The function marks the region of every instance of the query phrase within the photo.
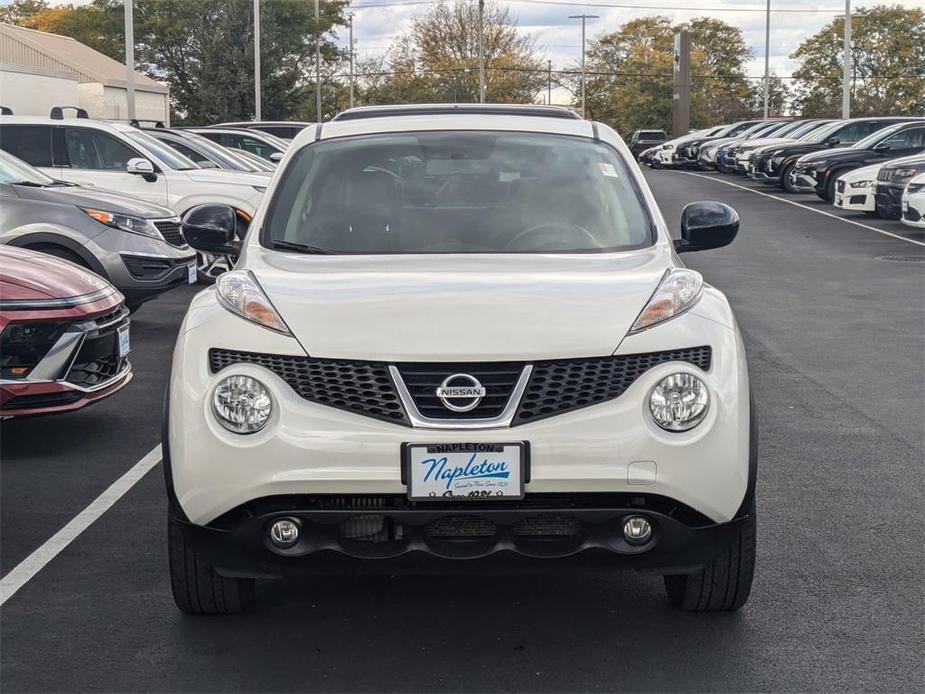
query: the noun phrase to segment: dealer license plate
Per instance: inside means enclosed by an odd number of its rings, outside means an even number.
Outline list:
[[[195,263],[188,266],[188,284],[195,284],[198,278],[197,275],[197,267]]]
[[[129,324],[127,323],[121,326],[117,329],[118,355],[121,358],[126,356],[130,351],[130,339]]]
[[[526,443],[510,443],[407,444],[403,447],[405,471],[409,498],[413,500],[434,500],[521,499],[524,494],[525,470],[527,462]]]

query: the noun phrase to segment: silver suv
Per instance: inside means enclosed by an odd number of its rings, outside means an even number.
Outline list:
[[[126,304],[133,312],[144,302],[167,290],[196,280],[196,256],[181,234],[179,217],[169,209],[112,192],[81,187],[54,179],[6,152],[0,150],[0,243],[42,251],[85,267],[110,281],[126,298]]]

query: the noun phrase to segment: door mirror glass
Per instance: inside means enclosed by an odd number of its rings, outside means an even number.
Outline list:
[[[279,152],[274,152],[270,154],[269,159],[271,162],[278,163],[283,159],[283,154]]]
[[[834,146],[839,145],[841,141],[839,137],[837,136],[831,136],[826,140],[826,144],[830,146]]]
[[[676,252],[690,252],[722,247],[731,243],[737,235],[740,223],[737,212],[731,207],[723,203],[711,201],[689,203],[683,208],[681,220],[681,239],[674,241]]]
[[[154,174],[154,166],[149,160],[139,157],[129,159],[126,165],[126,171],[131,174],[142,175],[146,176]]]
[[[240,244],[236,239],[236,218],[234,210],[227,205],[204,204],[192,208],[183,216],[182,225],[182,233],[188,244],[196,250],[208,253],[228,255],[237,255],[240,249]]]

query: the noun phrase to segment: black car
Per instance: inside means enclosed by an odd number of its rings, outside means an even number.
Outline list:
[[[667,140],[667,133],[663,130],[635,130],[632,134],[627,144],[634,157],[638,159],[640,154],[645,150],[660,144]]]
[[[803,155],[840,146],[853,145],[868,136],[884,128],[903,122],[909,122],[916,119],[904,117],[872,117],[838,121],[797,142],[761,149],[754,162],[750,161],[757,178],[767,183],[778,184],[788,192],[800,192],[794,185],[792,174],[798,159]]]
[[[925,173],[925,151],[916,155],[889,162],[880,168],[877,177],[875,197],[876,212],[882,218],[899,220],[902,216],[901,201],[905,189],[910,180],[921,173]]]
[[[925,148],[925,119],[906,123],[901,123],[877,131],[850,147],[839,147],[804,155],[797,162],[792,174],[793,186],[798,192],[814,192],[823,200],[831,202],[834,198],[836,180],[842,175],[854,169],[919,153]]]

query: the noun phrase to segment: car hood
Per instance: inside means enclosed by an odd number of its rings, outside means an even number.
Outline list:
[[[283,253],[252,246],[240,266],[250,269],[291,330],[309,354],[317,357],[397,361],[489,361],[546,359],[611,355],[615,351],[652,294],[672,260],[664,245],[627,253],[592,255],[545,255],[523,254],[455,255],[313,256]]]
[[[117,193],[97,188],[86,188],[78,186],[63,186],[39,187],[16,185],[15,189],[20,198],[27,200],[74,205],[80,207],[97,209],[115,213],[131,215],[144,218],[161,218],[177,216],[170,209]]]
[[[88,294],[98,291],[108,286],[108,282],[95,274],[72,263],[38,252],[0,244],[0,297],[7,300],[46,298],[66,298]]]
[[[814,163],[825,160],[844,158],[855,158],[862,159],[868,155],[879,156],[868,150],[861,150],[848,147],[831,147],[823,150],[815,151],[804,156],[801,161],[803,163]]]
[[[203,183],[234,184],[248,186],[255,186],[263,188],[267,187],[268,181],[268,177],[253,173],[216,169],[197,169],[183,172],[193,181]]]
[[[855,169],[854,169],[840,176],[839,179],[848,182],[860,181],[861,180],[875,179],[879,170],[883,165],[883,163],[878,163],[876,164]]]
[[[789,138],[756,138],[758,139],[748,140],[741,145],[743,149],[752,150],[762,147],[772,145],[784,143],[791,141]]]

